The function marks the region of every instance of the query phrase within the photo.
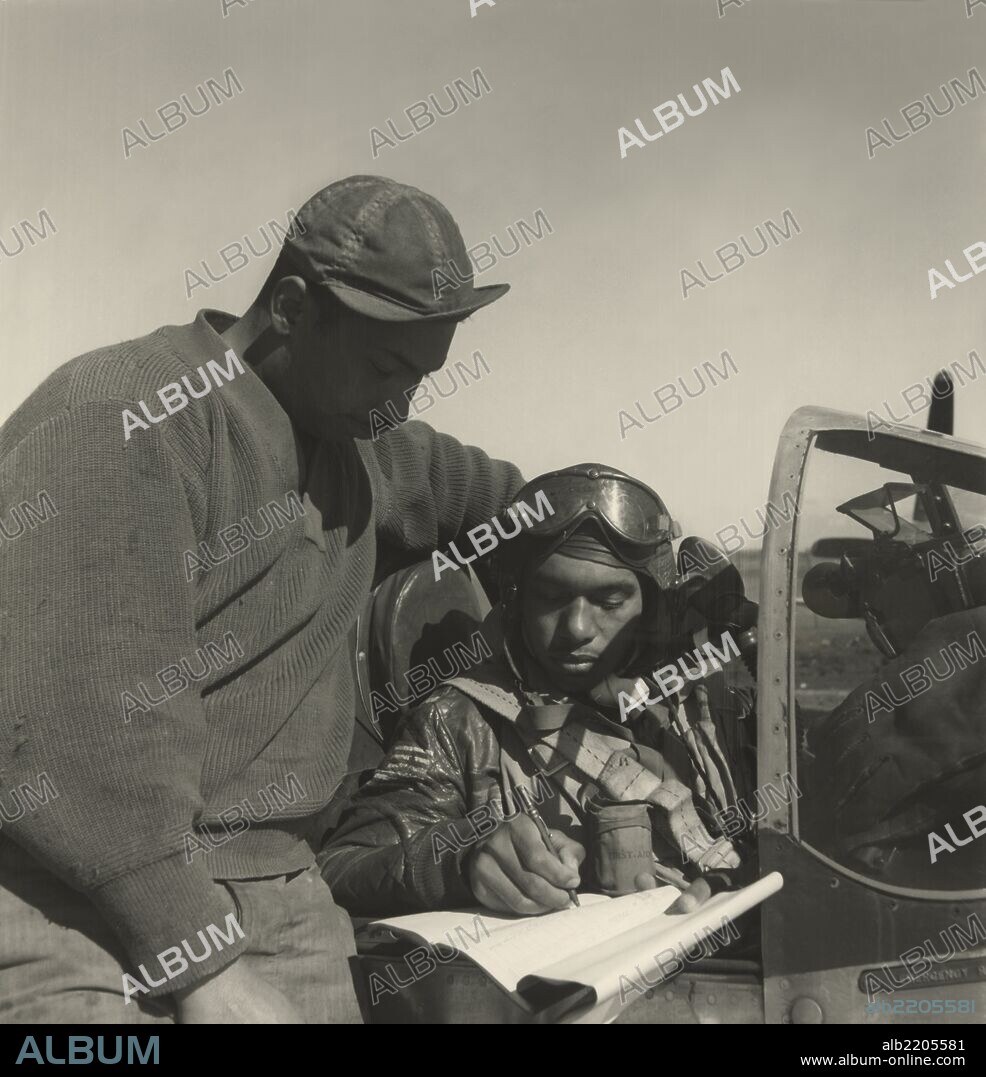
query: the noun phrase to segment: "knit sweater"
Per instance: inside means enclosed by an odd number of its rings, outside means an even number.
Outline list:
[[[523,482],[517,469],[419,423],[408,423],[374,441],[306,441],[296,436],[287,415],[249,365],[231,366],[220,333],[233,321],[229,315],[203,311],[190,326],[167,326],[147,336],[80,356],[57,369],[0,428],[0,841],[10,838],[95,903],[135,966],[214,924],[221,928],[234,902],[213,880],[288,873],[314,861],[304,822],[325,806],[345,772],[355,698],[345,640],[375,581],[377,564],[417,560],[503,509]],[[156,992],[187,986],[232,960],[250,941],[249,923],[240,923],[246,936]],[[156,394],[172,382],[203,394],[169,415]],[[209,359],[232,375],[210,378]],[[47,794],[25,802],[24,784]]]

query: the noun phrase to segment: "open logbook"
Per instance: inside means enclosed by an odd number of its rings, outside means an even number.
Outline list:
[[[706,954],[716,939],[723,944],[736,935],[728,930],[732,921],[780,889],[784,880],[776,871],[741,890],[717,894],[692,913],[669,915],[666,911],[680,894],[676,888],[669,886],[616,898],[589,894],[579,895],[582,906],[534,917],[505,916],[480,909],[420,913],[374,921],[370,929],[386,929],[422,941],[441,953],[453,948],[477,964],[524,1009],[540,1018],[566,1022],[605,1022],[614,1019],[622,1008],[641,995],[635,987],[644,971],[650,986],[673,972],[666,951],[679,956],[705,940]]]

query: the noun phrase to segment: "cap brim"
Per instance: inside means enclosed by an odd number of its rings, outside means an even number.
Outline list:
[[[472,289],[462,295],[463,303],[453,308],[423,312],[414,310],[393,300],[374,295],[337,281],[330,281],[323,284],[346,307],[366,317],[377,320],[395,322],[458,321],[502,297],[510,288],[509,284],[491,285]]]

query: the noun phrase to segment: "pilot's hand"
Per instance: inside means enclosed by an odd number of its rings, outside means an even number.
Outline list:
[[[705,903],[711,896],[711,887],[706,880],[701,878],[694,881],[676,900],[667,910],[668,914],[690,913]]]
[[[579,868],[586,855],[584,847],[557,830],[549,831],[557,856],[547,849],[533,821],[525,815],[520,814],[502,824],[471,853],[466,864],[467,879],[475,897],[482,905],[495,911],[531,915],[563,909],[571,904],[566,890],[578,888],[580,880]]]
[[[689,913],[703,905],[711,896],[711,888],[707,880],[699,878],[690,884],[666,911],[668,914]],[[638,891],[654,889],[658,886],[658,882],[651,873],[641,873],[635,877],[634,881]]]

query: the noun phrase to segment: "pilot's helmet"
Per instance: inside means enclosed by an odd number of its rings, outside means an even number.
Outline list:
[[[633,570],[643,581],[645,603],[657,601],[661,593],[674,588],[678,578],[672,542],[682,534],[662,499],[644,483],[613,467],[589,462],[551,472],[531,480],[520,491],[504,515],[502,534],[515,530],[517,536],[499,546],[497,562],[501,592],[508,607],[515,602],[517,589],[525,572],[533,570],[564,546],[566,554]]]

